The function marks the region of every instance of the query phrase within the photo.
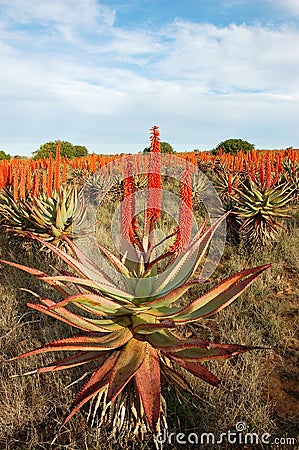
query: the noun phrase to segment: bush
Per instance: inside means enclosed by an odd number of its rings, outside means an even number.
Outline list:
[[[65,141],[61,141],[61,147],[60,151],[62,156],[65,156],[70,159],[76,157],[83,157],[88,155],[88,151],[86,147],[78,145],[74,145],[69,142]],[[39,150],[33,152],[34,157],[33,158],[34,160],[42,158],[48,158],[51,151],[54,158],[56,156],[56,152],[58,141],[50,141],[40,146]]]
[[[9,160],[11,159],[11,155],[7,154],[2,150],[0,150],[0,160],[7,159],[5,160]]]
[[[161,153],[175,153],[174,149],[173,148],[169,143],[165,142],[160,142]],[[145,147],[147,148],[144,148],[143,152],[146,153],[150,152],[150,147]]]
[[[229,153],[233,155],[236,155],[238,151],[242,150],[245,154],[246,153],[253,150],[254,149],[254,145],[248,142],[241,139],[229,139],[227,140],[222,142],[218,144],[218,145],[212,152],[213,154],[217,154],[221,147],[223,153]]]

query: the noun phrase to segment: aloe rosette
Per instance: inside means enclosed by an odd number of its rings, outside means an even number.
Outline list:
[[[236,215],[242,222],[240,230],[242,237],[250,247],[256,247],[263,244],[268,240],[273,240],[278,230],[282,225],[278,219],[289,218],[289,205],[294,195],[294,191],[289,183],[284,184],[272,187],[262,189],[259,185],[250,180],[248,186],[243,182],[242,190],[234,188],[234,192],[238,195],[237,204],[235,208]]]
[[[87,259],[76,245],[66,237],[67,243],[77,257],[69,254],[38,237],[34,237],[59,256],[75,274],[68,272],[55,276],[12,262],[0,261],[35,275],[57,290],[64,298],[57,302],[41,296],[39,304],[27,303],[30,307],[68,324],[80,332],[72,337],[61,339],[34,350],[24,353],[16,358],[22,358],[47,352],[70,351],[74,353],[36,371],[40,373],[65,369],[94,361],[98,363],[90,378],[78,395],[65,418],[65,423],[90,399],[97,398],[96,409],[101,403],[103,414],[110,408],[122,423],[134,406],[135,423],[145,430],[155,432],[159,430],[163,400],[161,393],[161,381],[163,377],[179,388],[191,393],[192,389],[184,377],[174,366],[178,365],[215,387],[221,382],[201,362],[214,359],[226,359],[255,348],[244,345],[213,343],[198,337],[186,338],[178,333],[180,327],[211,316],[227,306],[243,292],[269,265],[246,269],[236,273],[223,281],[217,286],[185,306],[176,307],[176,303],[191,287],[200,284],[194,275],[218,226],[227,218],[226,214],[209,227],[205,221],[186,249],[175,258],[168,271],[157,277],[155,260],[141,270],[139,261],[129,267],[108,250],[100,246],[107,258],[122,275],[124,282],[131,288],[127,290],[117,287],[105,273],[91,261]],[[81,313],[73,313],[67,308],[71,304],[75,305]],[[139,293],[148,291],[142,297]],[[139,269],[139,278],[135,275]]]
[[[147,172],[148,193],[142,228],[136,219],[134,173],[131,158],[127,159],[124,169],[123,198],[120,223],[121,233],[120,258],[96,241],[94,242],[106,260],[119,273],[118,282],[103,268],[105,264],[98,265],[87,257],[78,246],[64,234],[63,238],[73,255],[36,236],[31,236],[58,256],[69,266],[58,275],[51,276],[39,270],[12,262],[0,261],[33,274],[57,290],[62,299],[56,302],[41,296],[39,304],[28,303],[29,307],[46,314],[69,325],[78,330],[73,336],[55,341],[16,357],[22,358],[47,352],[67,351],[72,353],[53,363],[37,369],[38,373],[60,370],[92,363],[92,375],[77,396],[66,416],[65,423],[89,400],[93,400],[93,419],[101,408],[100,424],[111,425],[114,431],[134,433],[158,432],[165,421],[165,401],[161,392],[161,384],[163,379],[177,388],[193,394],[192,388],[177,365],[215,387],[220,386],[220,380],[205,367],[202,362],[217,359],[227,359],[258,347],[236,344],[213,343],[199,337],[185,338],[180,330],[187,325],[213,315],[234,301],[269,265],[242,270],[224,280],[217,286],[189,303],[184,302],[182,298],[190,289],[202,283],[197,274],[213,238],[230,213],[225,214],[210,225],[205,219],[192,238],[192,174],[186,164],[181,175],[180,207],[178,225],[172,234],[156,245],[153,230],[161,218],[162,202],[162,183],[159,133],[158,126],[151,129],[151,153]],[[165,253],[156,254],[156,247],[174,236],[174,242],[167,246]]]

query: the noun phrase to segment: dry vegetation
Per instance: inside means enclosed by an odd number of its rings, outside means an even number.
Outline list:
[[[250,432],[262,433],[267,432],[274,436],[296,437],[299,415],[297,367],[298,361],[298,302],[299,244],[298,227],[292,226],[282,231],[273,248],[264,248],[263,253],[255,253],[249,258],[244,249],[228,246],[217,270],[210,281],[202,286],[203,291],[225,276],[243,267],[272,262],[272,267],[244,294],[230,306],[212,319],[202,321],[196,329],[198,334],[218,342],[240,343],[272,348],[272,350],[259,350],[228,361],[212,362],[208,365],[213,368],[213,372],[222,379],[224,388],[213,388],[194,378],[191,383],[202,402],[189,398],[189,403],[182,402],[170,388],[164,386],[164,394],[167,399],[169,430],[174,433],[185,432],[213,432],[217,436],[230,430],[234,431],[236,422],[244,421]],[[0,381],[0,448],[10,450],[40,449],[102,450],[123,448],[138,449],[154,449],[151,439],[133,442],[120,441],[109,433],[87,426],[88,407],[84,408],[65,426],[61,426],[62,419],[71,403],[78,385],[66,387],[81,377],[84,372],[78,368],[67,371],[22,377],[11,377],[29,371],[38,366],[40,361],[47,362],[56,359],[52,354],[9,362],[12,357],[50,341],[67,336],[70,331],[69,327],[26,307],[26,302],[35,300],[31,294],[20,289],[25,288],[51,297],[51,291],[30,276],[10,267],[1,267],[0,353],[2,374]],[[56,262],[35,247],[29,251],[17,240],[12,241],[1,235],[0,257],[44,269]],[[232,448],[230,444],[222,443],[220,448]],[[219,448],[206,445],[201,448]],[[168,448],[177,448],[171,444]]]

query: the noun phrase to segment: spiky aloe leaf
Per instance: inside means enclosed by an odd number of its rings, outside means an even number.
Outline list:
[[[49,306],[52,306],[56,304],[48,299],[41,299],[42,302],[48,306],[46,307],[42,305],[27,303],[27,306],[38,311],[48,315],[59,320],[79,329],[86,331],[110,332],[116,330],[123,328],[118,326],[112,321],[110,321],[110,325],[115,326],[111,328],[105,327],[91,323],[88,319],[85,319],[71,312],[64,308],[60,308],[56,311],[48,310]]]
[[[145,356],[142,364],[134,376],[137,388],[142,401],[143,407],[151,428],[152,430],[156,430],[160,415],[161,409],[161,381],[159,357],[157,351],[148,345],[147,347]]]
[[[45,280],[60,281],[67,282],[89,287],[104,293],[116,301],[120,301],[124,304],[130,304],[134,297],[130,294],[118,288],[103,282],[92,280],[85,278],[80,278],[73,276],[74,277],[67,276],[63,276],[57,275],[59,276],[54,276],[46,278]]]
[[[177,362],[185,369],[194,375],[213,386],[217,387],[220,383],[220,381],[216,376],[200,363],[196,362],[185,361],[184,359],[177,359]]]
[[[70,356],[56,361],[46,366],[38,368],[37,371],[39,373],[62,370],[75,367],[81,365],[83,365],[91,361],[95,360],[99,360],[99,362],[105,358],[110,352],[106,352],[100,351],[102,352],[80,352]]]
[[[65,296],[70,295],[72,292],[67,286],[63,285],[63,283],[52,280],[52,278],[47,274],[37,269],[16,263],[4,260],[0,260],[0,264],[1,263],[17,268],[26,272],[32,275],[36,276],[44,281],[48,284],[52,286],[58,291]]]
[[[205,348],[198,346],[192,345],[188,348],[174,350],[168,351],[168,349],[163,349],[163,353],[164,353],[171,359],[179,363],[183,360],[187,362],[196,362],[208,360],[221,359],[226,359],[230,358],[239,354],[258,349],[263,349],[260,347],[253,347],[235,344],[219,344],[209,343],[209,347]]]
[[[90,333],[86,336],[81,336],[81,335],[63,339],[52,342],[42,347],[25,353],[20,355],[15,359],[22,358],[33,355],[54,351],[70,351],[74,350],[81,351],[97,351],[114,350],[126,344],[133,336],[129,329],[123,329],[119,331],[107,334],[105,333]]]
[[[50,309],[55,309],[66,306],[70,303],[76,304],[79,303],[85,305],[93,306],[100,310],[103,314],[108,315],[114,314],[118,315],[130,312],[123,307],[123,306],[118,303],[100,295],[92,294],[80,294],[76,295],[69,296],[60,302],[54,304]]]
[[[132,328],[133,333],[144,334],[149,334],[157,332],[159,330],[163,329],[174,328],[176,327],[175,323],[171,320],[163,320],[162,322],[158,323],[148,323],[140,324]]]
[[[107,387],[109,382],[110,373],[120,355],[120,351],[115,351],[107,357],[107,358],[101,366],[92,376],[88,382],[81,391],[75,400],[72,406],[68,415],[64,420],[64,424],[68,422],[71,418],[85,403]]]
[[[207,293],[197,299],[186,307],[180,310],[168,315],[166,310],[161,309],[161,316],[173,319],[176,324],[189,323],[214,314],[230,304],[235,299],[265,270],[272,265],[269,264],[251,269],[246,269],[235,274]]]
[[[188,280],[196,270],[202,260],[214,234],[219,226],[226,218],[229,213],[227,213],[217,220],[204,234],[200,234],[197,238],[192,241],[185,253],[180,254],[180,258],[177,258],[169,270],[165,271],[165,273],[159,276],[157,282],[159,283],[152,293],[152,297],[162,292],[166,294]],[[168,290],[167,286],[172,286]]]
[[[155,348],[162,350],[171,351],[177,351],[177,350],[191,347],[208,348],[209,346],[209,342],[205,340],[198,338],[189,339],[179,338],[169,331],[164,329],[147,335],[146,336],[147,341]]]
[[[119,357],[111,371],[111,375],[109,381],[109,387],[107,395],[107,401],[113,401],[125,386],[136,373],[143,362],[146,352],[147,347],[147,343],[143,341],[133,338],[126,344],[121,353]]]

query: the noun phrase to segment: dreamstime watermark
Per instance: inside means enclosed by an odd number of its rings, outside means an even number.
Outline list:
[[[165,429],[156,435],[155,440],[157,444],[162,444],[199,445],[219,445],[227,443],[233,445],[247,444],[254,445],[262,444],[267,445],[286,445],[295,446],[297,439],[289,437],[272,437],[272,435],[266,432],[261,434],[247,431],[246,423],[241,421],[236,424],[234,431],[228,430],[227,432],[217,435],[211,432],[195,433],[197,432],[182,433],[184,432],[175,433],[169,432]]]
[[[79,249],[77,256],[80,261],[83,254],[95,263],[108,278],[113,279],[118,287],[132,295],[130,288],[123,281],[122,275],[108,263],[104,255],[97,245],[97,225],[102,220],[99,216],[100,208],[116,186],[121,186],[125,177],[125,168],[129,161],[135,180],[147,177],[149,173],[157,174],[156,169],[150,166],[150,155],[125,155],[104,166],[88,179],[81,192],[81,203],[85,213],[83,219],[79,213],[80,220],[73,219],[73,239]],[[176,227],[178,223],[178,217],[180,206],[180,197],[179,192],[175,193],[169,189],[172,185],[181,183],[181,175],[187,164],[192,176],[192,187],[193,195],[197,195],[212,226],[225,212],[221,201],[213,185],[204,173],[199,170],[197,166],[174,155],[160,154],[159,167],[159,174],[166,180],[161,191],[161,211]],[[205,262],[199,276],[199,281],[203,282],[207,280],[215,270],[222,256],[226,240],[226,224],[224,220],[217,228],[212,238]],[[110,225],[110,232],[105,228],[106,237],[113,243],[116,254],[121,254],[121,239],[122,213],[124,201],[113,204],[114,210],[109,220]],[[135,190],[132,195],[134,204],[134,216],[143,215],[148,206],[147,202],[151,191],[153,197],[155,189],[144,188]],[[154,238],[154,243],[157,248],[156,256],[165,251],[168,244],[164,229],[156,226]],[[193,266],[199,255],[194,251],[185,265],[180,269],[179,276],[183,280]],[[194,211],[190,211],[192,226],[192,239],[198,231],[198,221],[195,216]],[[155,275],[155,283],[163,282],[173,268],[171,266],[162,273]],[[176,278],[166,285],[167,290],[176,287],[180,280]],[[92,278],[97,276],[91,267],[86,267],[87,275]],[[140,261],[140,252],[137,248],[130,252],[136,256],[136,260]],[[150,275],[144,282],[149,283]],[[81,262],[86,266],[86,259]],[[164,247],[158,243],[165,242]],[[134,296],[139,297],[135,290]],[[160,295],[164,294],[162,289]]]

